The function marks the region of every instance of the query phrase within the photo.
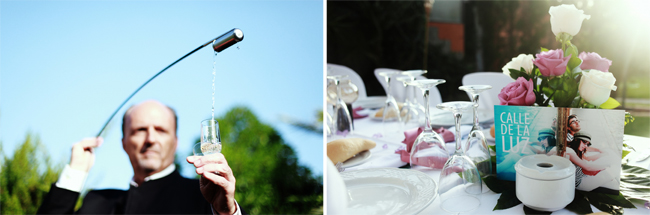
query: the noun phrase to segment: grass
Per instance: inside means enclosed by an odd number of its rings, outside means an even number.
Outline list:
[[[626,134],[644,137],[650,137],[650,117],[648,116],[635,116],[635,121],[630,123],[625,126],[624,134],[625,133]]]

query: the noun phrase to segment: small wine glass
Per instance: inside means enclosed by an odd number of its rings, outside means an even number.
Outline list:
[[[395,71],[386,71],[377,73],[381,76],[384,77],[387,83],[387,99],[384,106],[383,111],[382,120],[383,132],[385,136],[397,136],[402,129],[401,118],[399,112],[399,108],[397,103],[391,93],[391,79],[401,72]]]
[[[445,102],[436,106],[440,109],[450,111],[454,114],[456,134],[455,152],[445,164],[441,172],[439,182],[439,193],[441,200],[441,206],[443,210],[453,213],[469,212],[475,209],[480,205],[480,201],[478,197],[482,192],[482,180],[475,164],[465,153],[461,146],[461,139],[460,130],[462,113],[475,106],[474,102]]]
[[[201,122],[201,135],[200,142],[195,144],[193,148],[193,154],[196,156],[200,156],[212,154],[221,152],[222,146],[220,139],[220,134],[218,121],[214,119],[206,119]]]
[[[492,169],[490,151],[487,145],[487,140],[479,124],[478,114],[479,98],[479,94],[484,91],[493,88],[489,85],[465,85],[458,88],[465,91],[471,95],[471,100],[475,105],[473,109],[473,126],[468,136],[467,143],[465,147],[466,153],[474,162],[478,169],[482,177],[484,177],[490,174]]]
[[[341,98],[346,105],[348,109],[350,115],[353,116],[352,103],[356,101],[359,96],[358,87],[354,84],[348,79],[342,79],[339,84],[341,91]],[[337,87],[331,79],[327,81],[332,83],[327,87],[327,103],[335,106],[331,109],[335,108],[337,96]],[[354,118],[352,116],[352,122],[354,122]],[[351,124],[354,126],[354,123]]]
[[[407,83],[410,85],[418,87],[422,90],[425,103],[425,128],[423,132],[418,135],[411,149],[410,162],[411,167],[414,168],[418,166],[437,169],[441,169],[449,158],[449,154],[446,149],[444,139],[432,129],[430,121],[429,110],[429,90],[439,84],[445,83],[447,81],[440,79],[427,79],[425,80],[415,80]]]
[[[416,98],[416,90],[414,86],[412,89],[412,96],[411,103],[410,105],[420,112],[418,113],[424,114],[425,109],[423,105],[418,102]],[[410,77],[412,77],[414,81],[415,79],[415,77],[425,74],[429,71],[426,70],[406,70],[408,71],[404,71],[400,74]]]
[[[420,115],[416,107],[411,103],[407,92],[405,92],[406,95],[404,104],[400,110],[400,118],[405,128],[407,129],[419,126],[419,119]],[[407,76],[402,77],[398,77],[397,80],[403,83],[408,92],[409,88],[416,88],[407,84],[415,79]]]
[[[352,133],[353,129],[352,123],[352,119],[345,103],[343,103],[340,83],[342,79],[347,78],[347,75],[328,75],[327,78],[334,81],[337,89],[337,96],[333,119],[335,123],[334,124],[333,128],[335,134],[340,134],[344,133],[347,134]]]

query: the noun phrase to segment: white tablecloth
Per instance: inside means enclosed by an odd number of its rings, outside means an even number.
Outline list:
[[[394,167],[404,166],[406,163],[401,161],[399,155],[395,154],[395,150],[406,144],[401,143],[404,139],[404,134],[393,136],[379,136],[382,132],[382,126],[381,121],[375,120],[367,117],[362,119],[355,119],[354,124],[355,130],[352,134],[345,137],[336,135],[327,137],[327,142],[337,139],[353,137],[358,137],[375,140],[377,144],[376,148],[371,149],[372,155],[365,163],[357,166],[346,168],[345,171],[350,171],[360,169]],[[629,135],[625,135],[623,141],[637,150],[627,155],[626,159],[629,159],[628,165],[643,167],[649,170],[650,164],[650,158],[640,162],[636,159],[645,152],[650,151],[650,138],[641,137]],[[482,205],[471,214],[523,214],[523,204],[504,210],[492,210],[496,204],[500,194],[491,191],[487,191],[480,196]],[[440,200],[437,196],[434,201],[419,214],[451,214],[441,209],[440,204]],[[650,210],[644,208],[643,204],[635,203],[636,209],[625,209],[625,214],[650,214]],[[440,174],[440,170],[425,169],[415,168],[431,176],[437,183]],[[576,214],[568,210],[564,209],[552,213],[555,214]],[[449,151],[453,152],[455,144],[449,143],[446,146]],[[597,208],[591,206],[594,212],[600,212]],[[454,131],[456,129],[452,127],[447,129]]]

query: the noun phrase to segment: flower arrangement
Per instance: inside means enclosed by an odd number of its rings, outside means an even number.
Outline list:
[[[504,74],[516,80],[502,88],[498,96],[501,105],[582,108],[614,109],[620,105],[616,100],[610,97],[611,91],[616,91],[616,78],[608,71],[613,62],[594,52],[585,52],[579,53],[577,47],[570,42],[580,30],[583,20],[591,18],[573,5],[550,6],[549,12],[552,30],[557,39],[562,45],[561,49],[550,49],[541,48],[540,54],[520,54],[505,65],[502,69]],[[625,164],[621,166],[620,190],[619,195],[606,194],[597,192],[576,190],[573,202],[564,208],[580,214],[592,213],[591,205],[602,211],[613,214],[623,214],[623,208],[636,208],[629,199],[641,200],[646,202],[645,207],[650,208],[650,198],[646,195],[650,190],[650,170]],[[491,191],[501,194],[493,210],[499,210],[511,208],[522,203],[516,196],[516,185],[514,181],[501,180],[491,175],[482,179]],[[529,214],[549,214],[552,212],[540,212],[524,206],[524,213]],[[496,175],[496,156],[492,156],[492,171]],[[625,116],[625,124],[635,120],[628,112]],[[622,159],[630,152],[623,149]],[[490,146],[491,151],[496,151],[495,146]]]
[[[556,37],[556,41],[562,42],[562,48],[552,50],[541,48],[541,52],[534,56],[530,54],[521,54],[514,58],[502,68],[503,73],[513,78],[515,82],[509,84],[501,90],[498,96],[500,100],[500,105],[539,106],[583,108],[593,108],[612,109],[621,105],[616,100],[610,97],[610,93],[616,89],[614,76],[609,71],[612,61],[602,57],[594,52],[583,52],[578,55],[578,48],[570,41],[580,30],[583,20],[591,18],[582,11],[578,9],[573,5],[551,6],[549,11],[552,30]]]

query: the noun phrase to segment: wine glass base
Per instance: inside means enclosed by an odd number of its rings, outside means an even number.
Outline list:
[[[469,195],[459,195],[450,197],[443,199],[441,205],[442,209],[448,212],[453,213],[458,213],[469,212],[476,209],[480,206],[480,201],[477,197]]]

